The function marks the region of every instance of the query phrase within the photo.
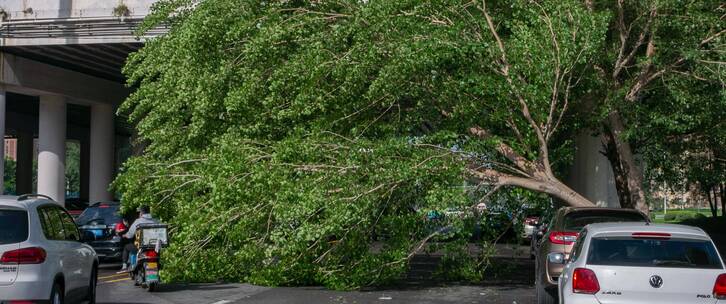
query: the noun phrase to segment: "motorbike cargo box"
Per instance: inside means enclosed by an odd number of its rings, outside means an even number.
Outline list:
[[[168,226],[165,224],[146,224],[140,225],[137,229],[137,239],[140,247],[155,247],[159,242],[163,248],[164,247],[168,246]]]

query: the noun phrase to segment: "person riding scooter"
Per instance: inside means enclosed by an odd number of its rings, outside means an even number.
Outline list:
[[[123,264],[120,272],[128,271],[129,264],[129,255],[137,250],[134,244],[134,240],[137,229],[139,225],[148,224],[156,224],[159,222],[153,218],[150,213],[148,206],[140,206],[137,210],[139,213],[139,217],[131,225],[128,229],[126,233],[121,236],[126,241],[126,245],[124,247],[122,255],[122,260]]]

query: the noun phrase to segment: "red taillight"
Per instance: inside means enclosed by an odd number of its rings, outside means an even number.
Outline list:
[[[716,299],[722,300],[726,299],[726,274],[722,274],[720,275],[719,275],[715,283],[713,290],[713,294]]]
[[[550,242],[554,244],[567,245],[573,244],[577,238],[578,234],[577,232],[560,232],[554,231],[550,233],[549,238]]]
[[[24,300],[11,300],[7,303],[12,304],[35,304],[36,302]]]
[[[46,258],[46,252],[44,249],[37,247],[31,247],[29,248],[24,248],[5,252],[0,259],[0,264],[39,264],[44,262]]]
[[[528,217],[523,221],[528,225],[537,225],[538,221],[538,218],[536,217]]]
[[[643,238],[654,239],[652,238],[659,239],[669,239],[671,238],[671,234],[667,233],[647,232],[634,232],[636,233],[632,233],[632,237],[635,238]]]
[[[144,252],[144,256],[149,259],[153,259],[158,258],[158,254],[157,252],[153,250],[149,250]]]
[[[576,268],[572,277],[573,291],[574,293],[589,294],[593,294],[597,293],[600,289],[599,283],[597,278],[595,274],[592,270],[584,268]]]

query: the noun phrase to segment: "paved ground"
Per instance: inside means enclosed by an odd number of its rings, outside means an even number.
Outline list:
[[[525,304],[534,303],[534,290],[528,280],[532,273],[530,260],[520,258],[515,261],[515,266],[506,277],[494,277],[482,286],[438,284],[427,281],[411,281],[405,286],[383,290],[348,292],[332,291],[315,287],[283,288],[272,288],[243,284],[164,284],[157,292],[151,293],[134,286],[127,275],[115,273],[120,265],[103,265],[100,271],[97,302],[101,304],[223,304],[248,303],[298,303],[302,304],[319,303],[462,303]],[[419,263],[428,263],[426,258],[421,258]]]

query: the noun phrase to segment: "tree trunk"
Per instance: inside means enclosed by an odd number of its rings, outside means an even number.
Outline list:
[[[718,215],[718,206],[716,200],[716,194],[713,187],[705,187],[705,192],[707,199],[709,203],[710,210],[713,217],[717,217]]]
[[[605,150],[603,154],[609,161],[613,170],[614,180],[619,201],[621,207],[634,209],[635,207],[630,197],[630,192],[627,185],[627,179],[622,167],[620,159],[614,142],[613,135],[608,129],[602,134],[603,142],[603,146]]]
[[[472,169],[468,172],[481,181],[486,181],[491,184],[498,186],[515,186],[539,192],[545,193],[559,199],[569,206],[576,207],[597,207],[595,204],[566,185],[553,176],[544,174],[538,174],[533,177],[520,177],[502,173],[495,170],[487,169]]]
[[[616,188],[618,188],[618,196],[625,201],[620,201],[621,207],[637,209],[648,215],[649,209],[645,199],[645,192],[643,188],[643,173],[636,163],[631,146],[624,137],[625,128],[621,115],[616,111],[612,111],[608,117],[606,124],[606,130],[610,135],[612,142],[613,156],[610,160],[613,172],[616,176]]]
[[[719,197],[721,204],[722,217],[726,217],[726,200],[723,199],[726,197],[726,195],[724,192],[725,189],[726,191],[726,185],[722,183],[718,185],[720,186],[719,187],[720,197]]]

